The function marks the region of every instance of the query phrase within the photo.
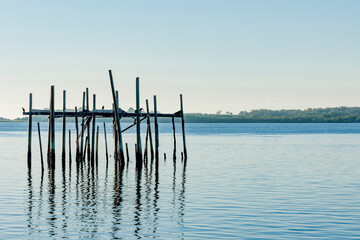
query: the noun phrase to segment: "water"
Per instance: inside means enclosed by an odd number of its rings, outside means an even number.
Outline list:
[[[180,160],[181,144],[181,134],[177,138],[177,160],[174,168],[172,157],[173,144],[171,124],[160,124],[160,157],[159,175],[155,174],[155,168],[143,168],[141,175],[136,175],[134,168],[134,132],[124,134],[124,141],[129,143],[131,164],[121,172],[114,171],[114,162],[112,156],[106,171],[104,143],[102,128],[99,140],[99,168],[90,172],[87,167],[77,171],[74,161],[70,172],[67,162],[65,175],[61,170],[61,125],[57,125],[56,153],[57,161],[55,176],[50,176],[46,170],[41,178],[38,142],[35,125],[33,139],[33,168],[30,176],[27,171],[26,162],[27,140],[27,123],[0,123],[0,239],[38,239],[59,238],[112,239],[121,238],[128,239],[145,238],[168,239],[217,239],[221,238],[242,239],[360,239],[360,209],[360,124],[187,124],[188,161],[186,165]],[[110,126],[107,127],[109,152],[113,152],[113,143]],[[45,122],[42,126],[43,149],[46,149],[47,131]],[[163,152],[167,152],[167,161],[163,159]],[[70,127],[74,133],[73,123]]]

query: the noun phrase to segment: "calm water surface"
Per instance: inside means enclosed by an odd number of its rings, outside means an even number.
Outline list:
[[[29,175],[26,164],[27,140],[27,123],[0,123],[0,239],[47,239],[51,238],[122,239],[152,238],[161,239],[217,239],[221,238],[244,239],[360,239],[360,124],[187,124],[188,164],[181,161],[180,153],[182,149],[180,127],[177,136],[177,158],[175,164],[172,158],[173,144],[171,124],[160,124],[160,164],[158,174],[152,166],[144,167],[141,173],[135,173],[134,152],[134,131],[123,135],[124,141],[129,144],[131,163],[121,171],[116,171],[112,156],[107,169],[104,146],[104,136],[101,130],[99,141],[99,164],[97,169],[77,168],[73,158],[70,170],[68,156],[65,173],[61,168],[61,125],[57,126],[56,150],[57,162],[55,174],[51,174],[46,170],[42,177],[41,173],[38,140],[35,125],[33,136],[33,167]],[[113,153],[112,129],[107,125],[109,152]],[[42,137],[44,152],[47,144],[46,123],[42,123]],[[69,124],[69,128],[74,132],[74,126]],[[74,156],[75,144],[71,143]],[[163,153],[168,155],[164,162]]]

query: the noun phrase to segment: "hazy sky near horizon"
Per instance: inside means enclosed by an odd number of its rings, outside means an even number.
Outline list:
[[[21,107],[28,109],[28,93],[33,92],[33,107],[42,109],[49,106],[50,85],[55,85],[56,97],[56,108],[62,108],[62,90],[67,90],[67,108],[81,107],[82,91],[87,87],[97,95],[97,106],[111,107],[112,99],[107,69],[112,69],[116,87],[120,92],[120,106],[125,109],[135,105],[135,78],[140,76],[142,105],[148,97],[152,106],[152,95],[158,95],[158,109],[162,112],[176,112],[179,107],[179,94],[183,92],[185,112],[203,112],[214,113],[219,110],[235,112],[263,108],[278,109],[343,106],[360,106],[360,1],[303,0],[293,1],[188,0],[174,1],[23,1],[0,1],[0,116],[11,118],[20,117],[22,113]]]

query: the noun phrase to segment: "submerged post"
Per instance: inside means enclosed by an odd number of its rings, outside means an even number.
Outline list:
[[[121,131],[120,120],[120,116],[119,111],[118,113],[119,108],[115,94],[115,90],[113,80],[112,73],[110,69],[109,72],[111,86],[113,98],[114,103],[115,107],[115,120],[116,128],[118,136],[120,149],[120,161],[122,166],[124,163],[124,158],[123,147]]]
[[[69,168],[71,168],[71,163],[72,159],[70,158],[72,158],[71,153],[71,130],[69,130]]]
[[[99,126],[97,126],[96,137],[96,166],[98,163],[98,145],[99,131]]]
[[[97,95],[93,94],[93,109],[92,130],[91,148],[91,164],[94,164],[94,158],[95,156],[94,157],[95,151],[94,152],[95,145],[95,112],[94,114],[96,107],[96,96]]]
[[[182,94],[180,94],[180,98],[181,114],[181,120],[182,128],[183,142],[183,146],[184,158],[186,162],[187,156],[186,144],[185,135],[185,127],[184,118],[183,107],[183,103]]]
[[[159,145],[158,130],[158,126],[157,111],[157,107],[156,94],[154,97],[154,118],[155,134],[155,154],[156,164],[158,164],[159,157],[159,153],[158,151]]]
[[[37,122],[38,133],[39,141],[40,151],[41,163],[41,167],[43,173],[44,170],[43,156],[42,147],[41,137],[40,128],[40,124],[41,123]]]
[[[65,165],[65,147],[66,127],[66,96],[66,92],[67,91],[63,90],[63,121],[62,138],[62,166],[64,169]]]
[[[49,126],[49,131],[48,156],[48,160],[50,167],[50,169],[54,170],[55,168],[55,118],[54,99],[54,86],[51,86],[50,106]]]
[[[129,156],[128,144],[126,142],[126,150],[127,160],[127,164],[128,164],[130,159]]]
[[[104,129],[104,133],[105,143],[106,157],[106,164],[108,164],[108,151],[107,142],[106,129],[105,122],[103,123]]]
[[[29,96],[29,116],[28,121],[29,119],[28,134],[28,150],[27,159],[28,167],[30,170],[31,166],[31,155],[32,131],[32,93],[30,93]]]
[[[142,165],[142,151],[141,142],[140,123],[140,102],[139,77],[137,77],[136,80],[136,128],[137,138],[136,159],[136,163],[137,167],[141,167]]]

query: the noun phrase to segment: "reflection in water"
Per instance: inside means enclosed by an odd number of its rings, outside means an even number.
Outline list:
[[[28,235],[49,238],[59,238],[63,237],[112,239],[129,238],[159,238],[163,232],[158,232],[160,226],[166,225],[181,230],[174,233],[176,237],[184,238],[182,231],[184,227],[185,194],[186,168],[185,163],[169,165],[172,169],[172,182],[165,181],[160,189],[160,169],[149,161],[142,169],[134,170],[128,166],[120,167],[118,163],[114,163],[114,171],[110,171],[107,167],[99,169],[97,165],[86,164],[77,164],[73,171],[60,171],[48,170],[47,174],[42,174],[39,180],[33,178],[30,171],[28,172],[27,185],[27,193],[28,197],[26,210],[27,214]],[[169,208],[171,212],[170,221],[166,218],[164,221],[160,216],[168,216]],[[164,191],[162,196],[163,202],[159,202],[161,191]],[[181,165],[181,171],[177,171]]]

